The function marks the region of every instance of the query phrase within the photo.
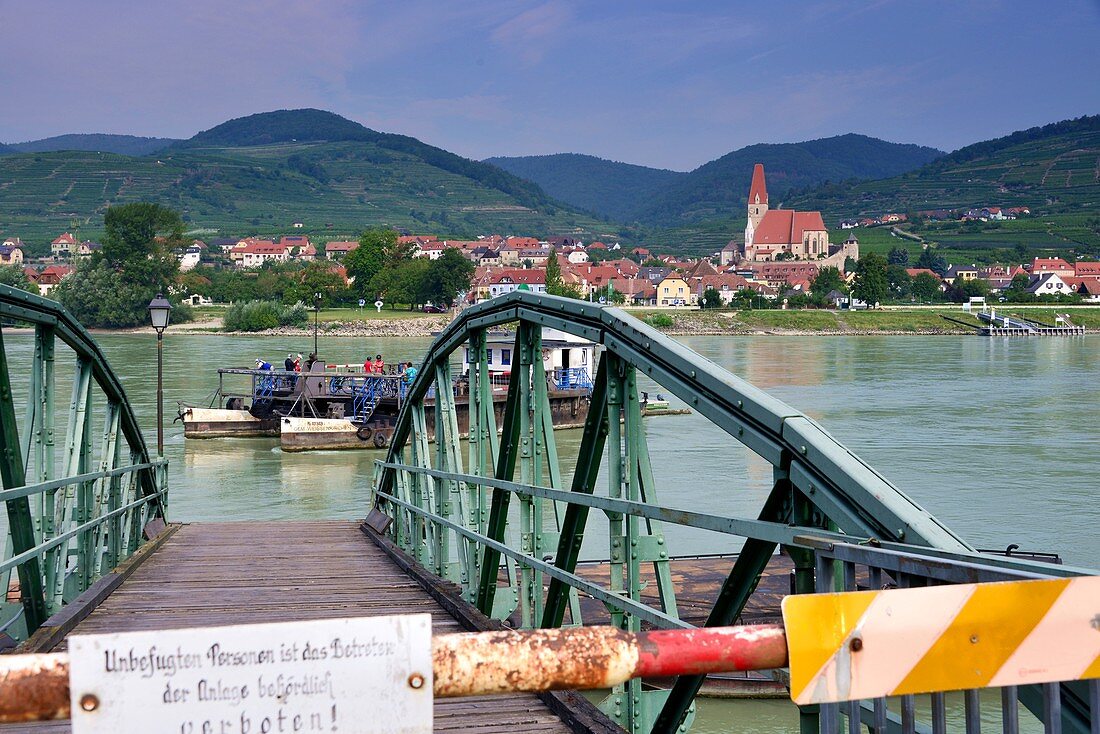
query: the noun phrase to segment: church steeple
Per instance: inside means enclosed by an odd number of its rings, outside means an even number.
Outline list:
[[[768,209],[768,197],[763,164],[757,163],[754,167],[748,200],[748,215],[753,221],[754,226],[758,225],[764,214]]]

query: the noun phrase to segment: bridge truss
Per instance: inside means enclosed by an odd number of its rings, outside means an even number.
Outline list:
[[[745,540],[706,619],[706,626],[731,625],[743,610],[769,560],[780,546],[793,559],[795,593],[856,590],[859,577],[871,588],[1071,576],[1087,571],[977,552],[805,415],[722,369],[622,311],[568,299],[519,291],[467,309],[434,340],[402,409],[388,454],[376,467],[374,505],[392,519],[387,531],[397,545],[430,571],[459,585],[464,598],[487,614],[503,620],[517,612],[521,627],[555,627],[580,623],[579,594],[604,603],[614,624],[626,630],[686,627],[678,612],[663,525],[676,524]],[[639,402],[639,374],[651,379],[772,466],[773,485],[755,517],[727,516],[659,502]],[[575,465],[564,467],[556,445],[541,346],[543,328],[557,329],[603,345]],[[933,694],[919,707],[915,696],[903,696],[892,710],[885,699],[802,707],[800,718],[802,732],[858,732],[862,724],[880,732],[946,731],[950,705],[944,693]],[[1052,731],[1095,732],[1100,688],[1096,681],[1000,689],[999,710],[1006,731],[1017,731],[1021,702]],[[686,732],[703,676],[682,676],[668,689],[652,690],[633,680],[613,691],[600,707],[629,732]],[[516,329],[512,365],[502,419],[497,421],[486,346],[488,330],[507,326]],[[607,518],[609,576],[605,585],[578,576],[577,563],[593,509]],[[469,432],[465,452],[460,439],[451,356],[459,348],[470,349],[468,389]],[[968,732],[979,730],[984,707],[977,689],[965,692],[961,715]],[[660,603],[643,603],[642,569],[651,565]],[[671,487],[679,497],[690,497],[690,487]],[[605,492],[599,491],[601,465],[606,465]]]
[[[0,631],[17,641],[34,632],[62,606],[90,589],[94,582],[138,549],[149,521],[164,518],[167,495],[166,460],[151,456],[121,383],[93,338],[59,303],[0,284],[0,474],[3,486],[0,497],[5,506],[7,543],[0,567],[0,588],[12,595],[16,586],[9,583],[14,570],[17,580],[19,602],[0,601]],[[68,409],[59,422],[56,409],[58,341],[74,360]],[[33,328],[33,354],[21,364],[4,335],[4,327]],[[27,375],[25,394],[18,396],[13,389],[13,374]],[[23,408],[20,420],[17,397]]]

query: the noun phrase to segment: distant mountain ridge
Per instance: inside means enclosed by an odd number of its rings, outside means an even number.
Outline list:
[[[148,155],[164,149],[179,141],[175,139],[109,134],[67,134],[36,140],[6,145],[8,152],[36,153],[41,152],[75,151],[102,152],[133,156]],[[0,152],[4,151],[5,146],[0,145]]]
[[[486,159],[496,165],[536,182],[555,198],[606,217],[658,227],[675,227],[715,219],[742,215],[754,163],[763,163],[768,173],[769,195],[782,198],[789,191],[831,181],[882,178],[911,170],[945,155],[941,150],[917,145],[893,143],[857,134],[850,134],[796,143],[753,145],[731,152],[686,174],[619,163],[577,154]]]
[[[540,156],[492,157],[484,161],[539,184],[550,196],[617,221],[629,221],[637,210],[639,201],[645,201],[659,194],[689,174],[607,160],[595,156],[572,153],[564,153]]]
[[[494,166],[466,159],[408,136],[377,132],[334,114],[317,110],[282,110],[229,121],[158,151],[155,156],[132,156],[86,151],[19,153],[0,156],[0,236],[20,236],[40,253],[61,230],[97,235],[107,206],[137,200],[155,201],[180,211],[189,228],[215,229],[234,236],[283,234],[300,221],[304,234],[350,237],[368,226],[390,226],[411,231],[459,238],[489,232],[596,237],[606,234],[605,224],[551,198],[536,185]]]
[[[830,185],[810,187],[791,195],[791,206],[822,209],[832,216],[849,216],[979,206],[1017,206],[1040,207],[1051,212],[1070,212],[1085,207],[1094,211],[1100,199],[1100,114],[1063,121],[1012,133],[1002,137],[969,145],[913,170],[894,176],[842,186]]]

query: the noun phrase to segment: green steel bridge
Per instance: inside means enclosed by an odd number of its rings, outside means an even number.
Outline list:
[[[681,616],[664,527],[677,525],[743,540],[743,549],[729,561],[705,626],[730,626],[742,612],[779,548],[792,560],[794,594],[1089,575],[1092,571],[978,552],[807,417],[617,309],[520,291],[468,308],[433,341],[403,406],[387,456],[376,462],[370,505],[351,537],[334,523],[240,523],[220,527],[167,523],[167,468],[164,459],[150,455],[121,385],[91,336],[57,303],[0,286],[0,321],[34,328],[34,353],[28,394],[12,395],[8,352],[0,348],[0,460],[10,539],[0,572],[17,576],[18,597],[3,604],[0,626],[25,652],[59,649],[69,631],[166,628],[252,620],[268,611],[288,616],[376,614],[411,604],[439,611],[440,624],[469,629],[499,629],[503,619],[528,629],[582,625],[581,600],[596,600],[623,631],[690,627]],[[659,501],[639,403],[638,376],[649,377],[727,434],[731,448],[742,445],[772,466],[773,486],[753,518],[693,510],[683,487],[661,487],[679,502]],[[468,728],[487,726],[578,731],[687,732],[704,676],[684,675],[659,688],[635,679],[613,689],[597,709],[575,694],[539,694],[551,719],[468,719]],[[963,693],[960,717],[966,732],[979,732],[983,716],[992,716],[1006,732],[1019,731],[1021,714],[1029,710],[1049,732],[1100,733],[1100,681],[1070,681]],[[557,329],[598,343],[603,347],[577,460],[570,467],[558,455],[541,353],[543,328]],[[799,718],[802,732],[945,732],[954,705],[944,693],[801,707]],[[488,332],[503,326],[516,329],[504,420],[496,421],[487,349]],[[54,365],[58,338],[68,347],[76,366],[63,444],[54,444]],[[598,582],[578,571],[582,541],[597,523],[606,523],[607,576]],[[451,355],[469,348],[469,437],[460,436],[452,387]],[[322,575],[325,596],[284,597],[262,587],[280,574]],[[298,569],[279,553],[249,541],[255,532],[282,540]],[[527,704],[507,704],[495,715],[536,716]],[[385,563],[394,569],[382,586],[371,585]],[[711,477],[736,492],[737,476]],[[415,593],[390,576],[416,580]],[[644,595],[647,577],[654,579],[657,595]],[[437,702],[437,727],[449,709]]]

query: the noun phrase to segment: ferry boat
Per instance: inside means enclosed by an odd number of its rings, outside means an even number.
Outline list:
[[[342,365],[317,362],[309,373],[237,368],[218,369],[219,385],[207,407],[179,404],[179,419],[183,421],[185,438],[246,437],[279,437],[282,450],[295,451],[326,449],[383,449],[389,444],[410,384],[405,374],[366,374],[361,365]],[[548,379],[548,395],[555,429],[582,428],[587,417],[598,345],[594,343],[556,330],[545,329],[542,341],[543,366]],[[487,340],[488,366],[498,426],[502,419],[513,357],[514,342],[512,334],[491,334]],[[465,436],[469,429],[469,353],[466,349],[458,376],[452,385],[460,433]],[[435,400],[433,385],[425,401],[426,422],[432,432]],[[226,385],[231,382],[245,385],[236,390]]]

